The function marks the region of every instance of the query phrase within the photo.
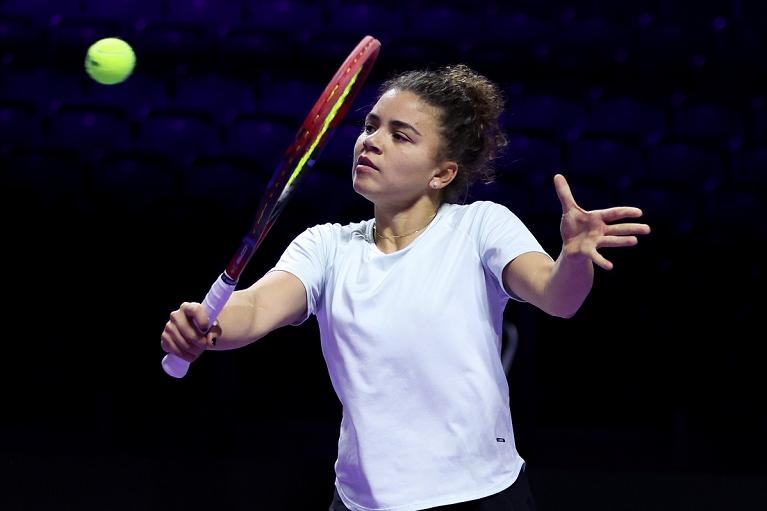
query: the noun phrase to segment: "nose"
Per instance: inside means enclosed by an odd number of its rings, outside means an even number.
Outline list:
[[[361,135],[363,149],[367,152],[381,153],[376,141],[375,136],[378,130],[368,133],[363,132]]]

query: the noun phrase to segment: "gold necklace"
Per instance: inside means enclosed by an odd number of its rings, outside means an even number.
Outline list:
[[[374,224],[373,228],[375,237],[381,239],[386,239],[394,242],[396,238],[397,239],[406,237],[411,236],[419,232],[427,227],[436,216],[437,212],[435,212],[429,219],[425,225],[420,228],[408,233],[400,235],[385,236],[385,235],[378,233],[377,228]]]

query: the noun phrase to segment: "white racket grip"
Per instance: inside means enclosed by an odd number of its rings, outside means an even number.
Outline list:
[[[236,283],[223,272],[220,277],[216,280],[206,295],[202,304],[205,308],[208,316],[208,324],[213,325],[222,310],[236,287]],[[169,353],[162,359],[162,367],[167,374],[175,378],[183,378],[186,374],[189,368],[189,362],[173,354]]]

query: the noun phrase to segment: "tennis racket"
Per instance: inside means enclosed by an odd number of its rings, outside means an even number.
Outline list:
[[[329,137],[345,116],[371,70],[380,50],[380,42],[371,36],[365,36],[345,60],[314,105],[298,130],[295,140],[287,149],[272,176],[259,205],[250,231],[245,235],[226,269],[212,285],[203,302],[209,318],[209,324],[213,324],[233,292],[241,274],[273,225],[302,176],[313,166]],[[182,378],[188,372],[189,362],[169,353],[163,358],[162,366],[166,373],[175,378]]]

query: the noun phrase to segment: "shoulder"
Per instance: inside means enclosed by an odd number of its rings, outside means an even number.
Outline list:
[[[321,240],[327,243],[347,243],[359,238],[364,239],[368,233],[372,220],[359,221],[343,225],[339,223],[332,223],[318,224],[305,230],[299,237],[306,237]]]
[[[444,214],[454,225],[472,225],[486,221],[501,220],[517,220],[516,215],[507,207],[501,204],[490,201],[476,201],[471,203],[462,205],[454,204],[443,204]]]

